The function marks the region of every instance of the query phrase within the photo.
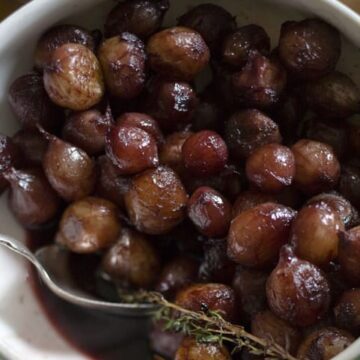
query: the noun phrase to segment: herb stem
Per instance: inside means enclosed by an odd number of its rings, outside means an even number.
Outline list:
[[[142,291],[137,293],[127,294],[120,292],[120,297],[122,301],[133,302],[145,302],[159,305],[158,309],[154,312],[154,318],[155,320],[164,322],[164,330],[169,330],[177,332],[181,332],[188,336],[193,336],[198,342],[210,342],[222,344],[226,342],[234,346],[234,352],[238,351],[245,348],[251,353],[255,355],[263,355],[266,359],[297,360],[293,356],[288,353],[284,348],[272,341],[269,341],[259,338],[248,332],[241,326],[225,321],[219,312],[210,311],[206,313],[202,312],[195,312],[181,307],[174,303],[167,301],[160,293]]]

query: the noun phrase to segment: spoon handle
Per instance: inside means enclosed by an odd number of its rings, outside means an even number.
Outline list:
[[[0,234],[0,245],[5,247],[14,252],[22,256],[28,260],[34,265],[38,268],[38,270],[42,271],[41,265],[39,263],[35,256],[25,244],[20,241],[6,235],[2,234]]]

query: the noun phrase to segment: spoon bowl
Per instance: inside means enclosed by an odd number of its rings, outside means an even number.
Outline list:
[[[120,303],[101,300],[79,289],[73,280],[68,268],[68,252],[55,245],[51,245],[43,247],[34,254],[30,250],[25,244],[18,240],[0,233],[0,245],[5,247],[23,257],[32,263],[35,267],[40,277],[50,290],[59,297],[68,302],[81,307],[118,315],[132,317],[144,317],[151,316],[158,307],[152,304],[134,304]]]

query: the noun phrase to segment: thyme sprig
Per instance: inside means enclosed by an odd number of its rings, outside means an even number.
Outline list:
[[[121,290],[119,294],[121,301],[132,303],[151,303],[158,306],[154,312],[153,316],[155,321],[161,321],[164,325],[164,330],[168,331],[180,332],[188,336],[194,337],[199,342],[206,342],[215,343],[222,345],[224,342],[233,345],[233,353],[245,348],[252,354],[263,356],[267,359],[297,360],[283,348],[274,342],[269,341],[259,338],[248,332],[241,326],[225,321],[219,312],[213,311],[194,312],[183,308],[173,303],[166,300],[160,293],[154,292],[140,291],[132,293],[127,293]]]

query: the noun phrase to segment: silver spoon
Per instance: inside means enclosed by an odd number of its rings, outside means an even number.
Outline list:
[[[6,235],[0,234],[0,244],[25,258],[33,264],[37,270],[40,277],[52,292],[67,302],[86,308],[126,316],[148,316],[156,310],[156,305],[148,304],[132,304],[118,303],[99,300],[89,294],[85,293],[75,285],[68,271],[68,253],[55,245],[47,246],[39,249],[34,255],[25,244],[20,241]]]

